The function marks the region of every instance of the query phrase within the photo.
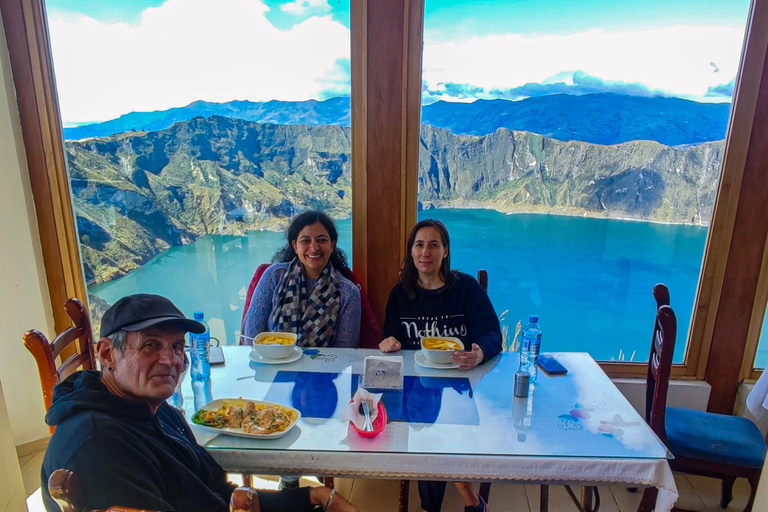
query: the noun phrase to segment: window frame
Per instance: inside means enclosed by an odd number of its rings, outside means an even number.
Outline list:
[[[383,320],[384,305],[405,254],[405,237],[416,219],[421,98],[421,64],[423,45],[424,0],[350,0],[352,85],[352,113],[353,259],[355,270],[366,288],[379,320]],[[730,389],[746,372],[747,362],[726,372],[712,371],[711,354],[721,358],[735,349],[744,351],[743,363],[756,348],[753,331],[757,316],[762,320],[768,295],[767,236],[739,244],[735,238],[741,214],[768,192],[768,179],[758,187],[743,186],[748,164],[767,152],[758,147],[758,137],[768,125],[768,112],[757,107],[768,102],[768,67],[766,63],[768,40],[768,1],[755,0],[751,8],[728,132],[717,198],[707,240],[687,344],[685,363],[672,368],[674,378],[705,379],[715,388]],[[60,305],[70,296],[87,299],[63,147],[63,132],[56,95],[55,80],[43,0],[0,0],[0,5],[7,38],[56,329],[63,330],[69,323]],[[748,311],[750,333],[736,343],[722,335],[722,325],[743,320],[745,314],[734,311],[733,301]],[[602,362],[602,367],[612,376],[644,376],[646,364]],[[760,283],[751,296],[730,298],[733,280],[759,279]],[[759,251],[761,264],[754,266],[754,254]],[[717,407],[727,407],[727,399],[720,398]],[[753,257],[745,263],[747,252]]]
[[[767,320],[766,309],[768,309],[768,237],[764,249],[760,275],[758,279],[756,298],[752,309],[745,351],[745,355],[742,365],[741,374],[742,378],[749,380],[757,380],[762,374],[764,370],[755,368],[755,360],[760,339],[763,323]]]

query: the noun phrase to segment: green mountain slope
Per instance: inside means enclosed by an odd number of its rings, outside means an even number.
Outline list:
[[[107,281],[126,273],[172,245],[192,242],[199,236],[211,233],[243,233],[250,229],[283,229],[292,215],[307,208],[322,209],[337,218],[351,214],[350,130],[340,126],[269,125],[215,116],[179,122],[162,131],[128,133],[102,138],[66,142],[66,148],[85,270],[88,281]],[[500,129],[486,136],[457,136],[446,130],[423,126],[419,172],[420,207],[484,207],[510,212],[539,212],[620,217],[671,222],[707,223],[711,215],[722,150],[721,142],[674,148],[653,142],[638,141],[609,146],[578,142],[562,142],[535,134]]]

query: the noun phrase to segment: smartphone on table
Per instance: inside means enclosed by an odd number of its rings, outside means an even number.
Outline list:
[[[210,365],[222,365],[225,363],[223,350],[221,346],[210,346]]]
[[[538,358],[538,363],[544,372],[551,375],[557,375],[566,374],[567,370],[555,357],[550,354],[541,354]]]

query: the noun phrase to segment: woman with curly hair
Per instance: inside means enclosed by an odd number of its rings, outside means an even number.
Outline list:
[[[286,232],[287,244],[275,256],[275,263],[266,270],[257,285],[245,321],[245,336],[251,338],[262,331],[295,332],[298,336],[297,345],[305,347],[357,347],[360,326],[361,298],[357,286],[343,276],[342,271],[348,269],[347,258],[337,246],[338,234],[333,221],[324,213],[316,211],[307,211],[294,218]]]

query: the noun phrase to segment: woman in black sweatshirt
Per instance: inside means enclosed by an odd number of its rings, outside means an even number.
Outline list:
[[[410,233],[407,244],[409,252],[404,261],[400,282],[393,288],[388,299],[382,341],[379,346],[381,352],[393,352],[402,348],[415,350],[420,348],[420,338],[427,336],[446,336],[459,338],[469,350],[456,352],[451,356],[461,370],[469,370],[501,352],[501,336],[499,320],[486,293],[474,278],[450,268],[450,243],[447,229],[441,221],[427,218],[416,224]],[[446,482],[420,482],[419,487],[422,508],[427,512],[440,512]],[[465,503],[465,512],[486,512],[487,506],[474,492],[470,482],[454,482]]]

